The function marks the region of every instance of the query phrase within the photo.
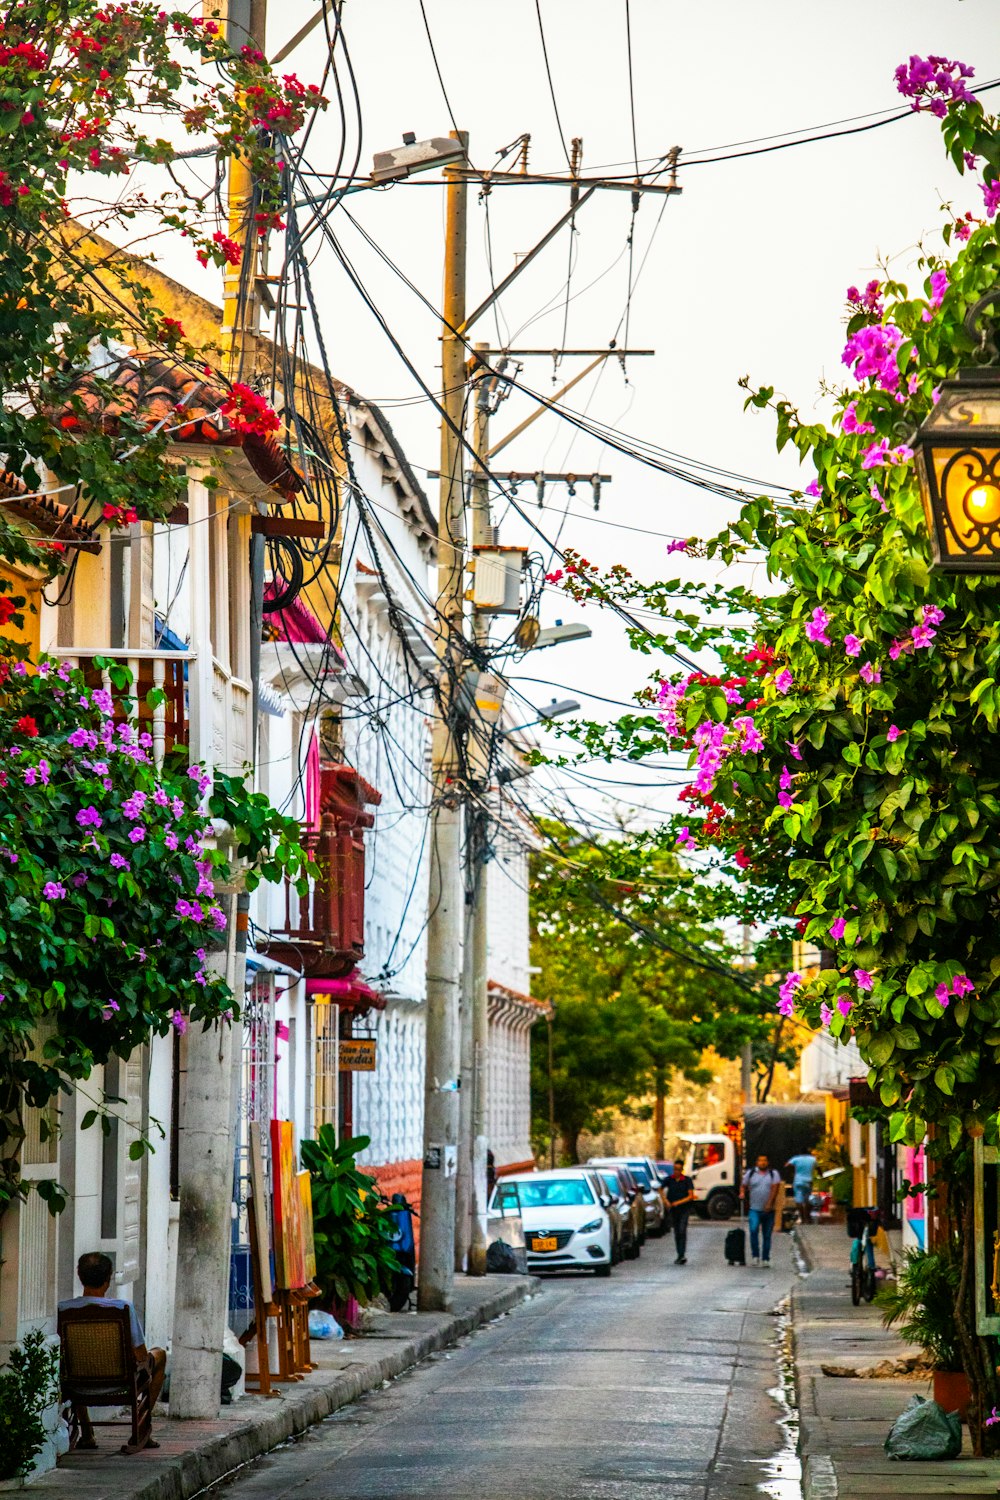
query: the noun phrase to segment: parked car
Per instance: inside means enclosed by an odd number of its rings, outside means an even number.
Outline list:
[[[610,1276],[613,1263],[615,1232],[607,1193],[602,1191],[595,1173],[569,1168],[506,1176],[497,1182],[490,1200],[489,1213],[520,1212],[524,1229],[528,1268],[531,1272],[575,1268],[592,1270],[599,1277]],[[602,1197],[609,1203],[607,1208],[601,1201]]]
[[[617,1264],[626,1258],[626,1245],[631,1237],[630,1206],[621,1195],[620,1186],[616,1179],[614,1188],[609,1186],[600,1170],[586,1165],[564,1168],[568,1172],[580,1172],[586,1176],[595,1190],[602,1205],[609,1214],[612,1228],[612,1264]]]
[[[647,1158],[614,1157],[616,1158],[592,1158],[587,1165],[601,1167],[623,1165],[630,1170],[640,1186],[646,1209],[646,1221],[648,1233],[658,1237],[665,1233],[668,1221],[665,1198],[652,1162]]]
[[[595,1167],[596,1172],[602,1179],[608,1192],[618,1207],[623,1219],[622,1244],[623,1259],[638,1259],[645,1236],[646,1210],[641,1191],[635,1179],[626,1167]]]

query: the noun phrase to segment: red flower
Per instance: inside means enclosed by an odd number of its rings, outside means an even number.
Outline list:
[[[24,716],[16,721],[15,728],[29,738],[37,737],[39,732],[36,720],[31,716]]]
[[[748,869],[751,865],[751,861],[742,847],[735,854],[735,862],[740,869]]]
[[[9,597],[0,595],[0,626],[6,625],[11,619],[15,613],[15,607],[12,601]]]
[[[102,516],[104,520],[111,521],[117,521],[120,517],[120,507],[109,502],[102,507]]]

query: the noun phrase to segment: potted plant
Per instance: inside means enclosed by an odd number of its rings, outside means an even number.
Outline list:
[[[939,1251],[908,1250],[897,1281],[884,1287],[875,1298],[887,1328],[898,1324],[901,1335],[924,1350],[933,1373],[933,1394],[935,1401],[947,1411],[957,1411],[966,1422],[970,1396],[969,1378],[962,1372],[955,1334],[955,1301],[961,1270],[949,1257]]]
[[[347,1315],[352,1301],[363,1306],[387,1290],[400,1264],[391,1245],[395,1227],[382,1207],[377,1181],[357,1167],[355,1157],[369,1145],[369,1138],[362,1136],[338,1142],[332,1125],[324,1124],[314,1139],[301,1142],[301,1159],[311,1176],[318,1281],[323,1292],[322,1304],[343,1322],[354,1322]]]
[[[52,1449],[46,1467],[50,1467],[56,1462],[52,1441],[52,1417],[58,1418],[58,1350],[50,1345],[42,1331],[37,1329],[27,1333],[21,1344],[11,1350],[8,1366],[0,1371],[0,1490],[21,1488],[39,1468],[39,1456],[48,1444]]]

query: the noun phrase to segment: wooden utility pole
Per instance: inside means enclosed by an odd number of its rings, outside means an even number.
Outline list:
[[[459,1112],[459,1016],[463,906],[460,881],[462,833],[462,761],[457,728],[458,689],[465,666],[465,530],[463,430],[466,373],[464,341],[459,331],[464,325],[468,184],[461,167],[448,167],[444,173],[447,182],[442,335],[442,382],[443,398],[438,535],[437,639],[440,668],[438,711],[432,742],[432,805],[430,813],[430,879],[427,942],[427,997],[424,1138],[418,1307],[421,1311],[449,1310],[454,1292],[455,1210]],[[468,138],[464,131],[457,137],[467,150]]]
[[[240,1023],[219,1022],[207,1030],[193,1026],[185,1037],[185,1063],[179,1138],[179,1213],[175,1309],[171,1358],[170,1412],[178,1418],[215,1419],[219,1409],[223,1347],[228,1311],[235,1105],[242,1030]],[[254,351],[259,318],[254,272],[257,249],[249,220],[253,189],[252,175],[243,158],[231,157],[228,187],[229,235],[244,247],[244,268],[226,266],[221,329],[230,378],[238,377],[247,334],[254,335]],[[228,920],[226,949],[209,963],[224,975],[239,1002],[245,989],[249,896],[242,892],[223,901]],[[267,0],[206,0],[205,15],[219,15],[226,26],[235,50],[248,40],[264,51]],[[252,753],[255,760],[264,572],[264,537],[255,535],[250,538],[251,595],[250,608],[251,676],[253,688]]]

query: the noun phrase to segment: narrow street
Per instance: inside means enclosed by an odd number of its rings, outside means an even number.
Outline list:
[[[775,1306],[787,1295],[795,1275],[789,1236],[776,1236],[773,1271],[728,1267],[722,1258],[724,1225],[693,1226],[687,1267],[675,1267],[672,1239],[648,1242],[639,1262],[620,1265],[609,1282],[566,1275],[546,1279],[542,1295],[446,1354],[434,1356],[408,1375],[323,1422],[296,1443],[263,1459],[224,1491],[233,1500],[331,1500],[394,1499],[431,1495],[457,1500],[609,1500],[645,1494],[664,1500],[731,1500],[758,1495],[793,1500],[799,1495],[796,1460],[782,1457],[781,1408],[770,1393],[778,1382]]]

